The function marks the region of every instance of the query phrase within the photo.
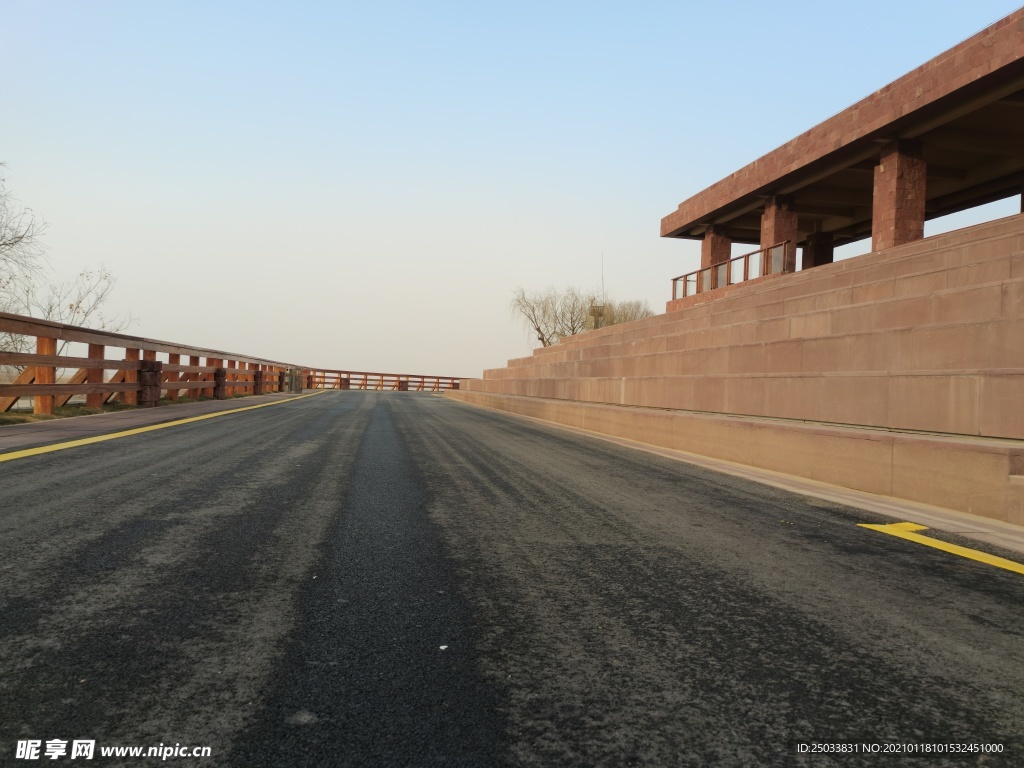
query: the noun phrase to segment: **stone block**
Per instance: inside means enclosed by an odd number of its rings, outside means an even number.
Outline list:
[[[1002,318],[1007,320],[1024,319],[1024,280],[1015,280],[1001,286],[1001,309],[1000,313]]]
[[[678,420],[672,448],[743,464],[752,464],[752,457],[748,439],[751,429],[747,425],[699,415],[681,415]]]
[[[873,330],[882,330],[894,328],[910,328],[917,327],[927,324],[931,319],[931,308],[930,297],[922,296],[883,302],[872,307],[874,319],[872,325]]]
[[[848,371],[868,373],[872,372],[912,370],[912,345],[910,340],[911,330],[897,330],[884,333],[864,333],[849,336],[849,364]]]
[[[758,343],[733,346],[726,349],[728,356],[727,368],[726,373],[733,374],[762,373],[762,365],[763,345]]]
[[[894,296],[901,297],[927,295],[943,290],[947,287],[947,273],[945,270],[930,272],[898,278],[893,282]]]
[[[949,288],[972,286],[995,282],[1005,281],[1011,279],[1011,262],[1008,257],[994,261],[985,261],[949,270],[947,279]]]
[[[820,419],[825,422],[869,426],[885,426],[888,419],[888,377],[885,373],[876,375],[822,376],[821,392]]]
[[[815,294],[801,296],[797,298],[789,299],[784,302],[785,314],[791,316],[799,314],[815,312],[827,308],[821,306],[821,296],[826,294],[815,293]]]
[[[790,317],[790,328],[789,332],[790,338],[805,338],[826,336],[832,333],[831,321],[833,316],[829,310]]]
[[[762,377],[746,376],[732,376],[725,380],[725,404],[724,411],[733,414],[761,416],[766,415],[766,379]]]
[[[789,340],[790,319],[784,317],[761,321],[758,326],[760,334],[760,340],[763,342],[769,342],[785,340]]]
[[[872,333],[875,329],[874,305],[860,305],[851,307],[833,310],[831,323],[832,333],[839,335]]]
[[[850,346],[852,336],[831,336],[825,338],[805,339],[803,345],[801,370],[805,373],[812,373],[832,372],[850,370]]]
[[[1001,285],[990,285],[976,288],[948,291],[932,296],[932,320],[936,323],[961,323],[981,321],[998,318],[1001,314],[1003,290]]]
[[[954,509],[995,519],[1006,519],[1007,509],[1008,458],[1005,454],[982,452],[955,442],[923,441],[906,440],[896,442],[893,447],[893,480],[892,495],[941,507]]]
[[[1018,251],[1011,259],[1011,277],[1015,279],[1024,279],[1024,255]]]
[[[975,375],[923,375],[895,376],[890,377],[889,396],[888,426],[893,428],[965,435],[979,435],[979,377]]]
[[[1011,373],[989,373],[981,376],[980,393],[980,434],[984,436],[1024,440],[1024,370]]]
[[[692,408],[699,411],[716,412],[725,412],[725,381],[720,377],[701,376],[693,379],[693,403]]]
[[[975,323],[960,325],[917,329],[906,331],[910,338],[909,351],[909,364],[902,370],[929,371],[947,371],[970,370],[989,366],[996,354],[992,341],[992,329],[986,324]]]
[[[766,389],[765,416],[806,420],[819,420],[821,378],[817,376],[774,376],[764,378]]]
[[[1020,320],[1012,320],[985,324],[986,332],[986,343],[990,345],[989,350],[993,360],[998,361],[990,367],[1007,368],[1024,368],[1024,321]]]
[[[749,441],[753,464],[759,467],[877,494],[888,495],[891,491],[891,445],[885,440],[876,439],[875,435],[801,428],[778,429],[765,425],[743,437]]]
[[[851,303],[856,304],[872,303],[893,298],[895,294],[895,281],[890,279],[873,282],[861,285],[855,285],[851,287]]]
[[[1019,235],[1012,232],[1007,232],[983,238],[974,237],[964,241],[963,247],[958,260],[968,263],[995,262],[1011,258],[1015,253],[1019,253],[1018,241]]]
[[[908,245],[902,246],[899,251],[893,251],[888,254],[878,254],[882,256],[890,256],[891,261],[882,260],[877,264],[889,277],[896,278],[917,274],[932,273],[946,269],[951,246],[945,244],[949,241],[928,239],[915,243],[917,252]]]
[[[802,356],[803,340],[784,340],[764,344],[762,355],[762,368],[764,373],[797,373],[802,371]]]
[[[756,306],[756,314],[757,320],[762,321],[774,318],[778,318],[786,316],[785,305],[784,301],[773,300]]]

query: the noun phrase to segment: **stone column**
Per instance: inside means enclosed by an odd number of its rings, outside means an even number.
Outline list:
[[[147,350],[144,355],[139,377],[140,387],[138,401],[138,405],[143,408],[155,407],[159,406],[162,387],[162,362],[153,359]]]
[[[833,234],[828,232],[816,232],[808,235],[802,253],[802,269],[806,269],[832,263],[834,256],[834,241]]]
[[[798,215],[795,209],[793,195],[774,195],[766,203],[761,222],[760,246],[762,250],[774,245],[787,241],[784,258],[785,264],[784,271],[793,271],[795,267],[796,244],[798,237]],[[764,254],[763,263],[767,264],[770,254]],[[765,273],[771,271],[766,268]]]
[[[701,256],[701,269],[730,260],[731,254],[731,240],[712,225],[707,228],[702,241]]]
[[[875,168],[874,175],[872,232],[873,250],[878,251],[923,238],[925,210],[926,170],[920,142],[915,140],[899,140],[886,145]]]
[[[711,225],[706,230],[702,241],[701,260],[701,270],[726,262],[731,258],[731,239],[719,231],[715,226]],[[712,273],[719,270],[713,270],[709,272],[701,272],[697,278],[698,282],[697,291],[702,292],[721,286]]]
[[[213,397],[218,400],[222,400],[227,399],[227,369],[218,366],[214,372],[214,380]],[[223,362],[218,360],[218,363]]]

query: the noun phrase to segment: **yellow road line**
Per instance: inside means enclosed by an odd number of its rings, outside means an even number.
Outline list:
[[[921,544],[1017,573],[1024,574],[1024,564],[1019,563],[972,549],[964,547],[921,535],[917,531],[928,530],[927,527],[909,522],[879,525],[871,524],[857,524],[862,527],[878,531]]]
[[[251,410],[282,404],[322,394],[328,390],[320,391],[296,397],[201,415],[137,428],[59,443],[0,454],[0,463],[4,462],[73,448],[186,424]]]

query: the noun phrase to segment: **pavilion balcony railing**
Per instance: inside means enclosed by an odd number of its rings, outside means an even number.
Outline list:
[[[672,279],[672,298],[676,299],[705,292],[772,274],[780,274],[795,271],[795,256],[788,240],[728,260]]]

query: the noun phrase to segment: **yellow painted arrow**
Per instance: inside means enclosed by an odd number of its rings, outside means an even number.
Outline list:
[[[857,524],[862,527],[878,531],[974,560],[1024,575],[1024,564],[1019,563],[972,549],[964,547],[921,535],[916,532],[928,530],[927,527],[909,522],[879,525],[873,524]]]

